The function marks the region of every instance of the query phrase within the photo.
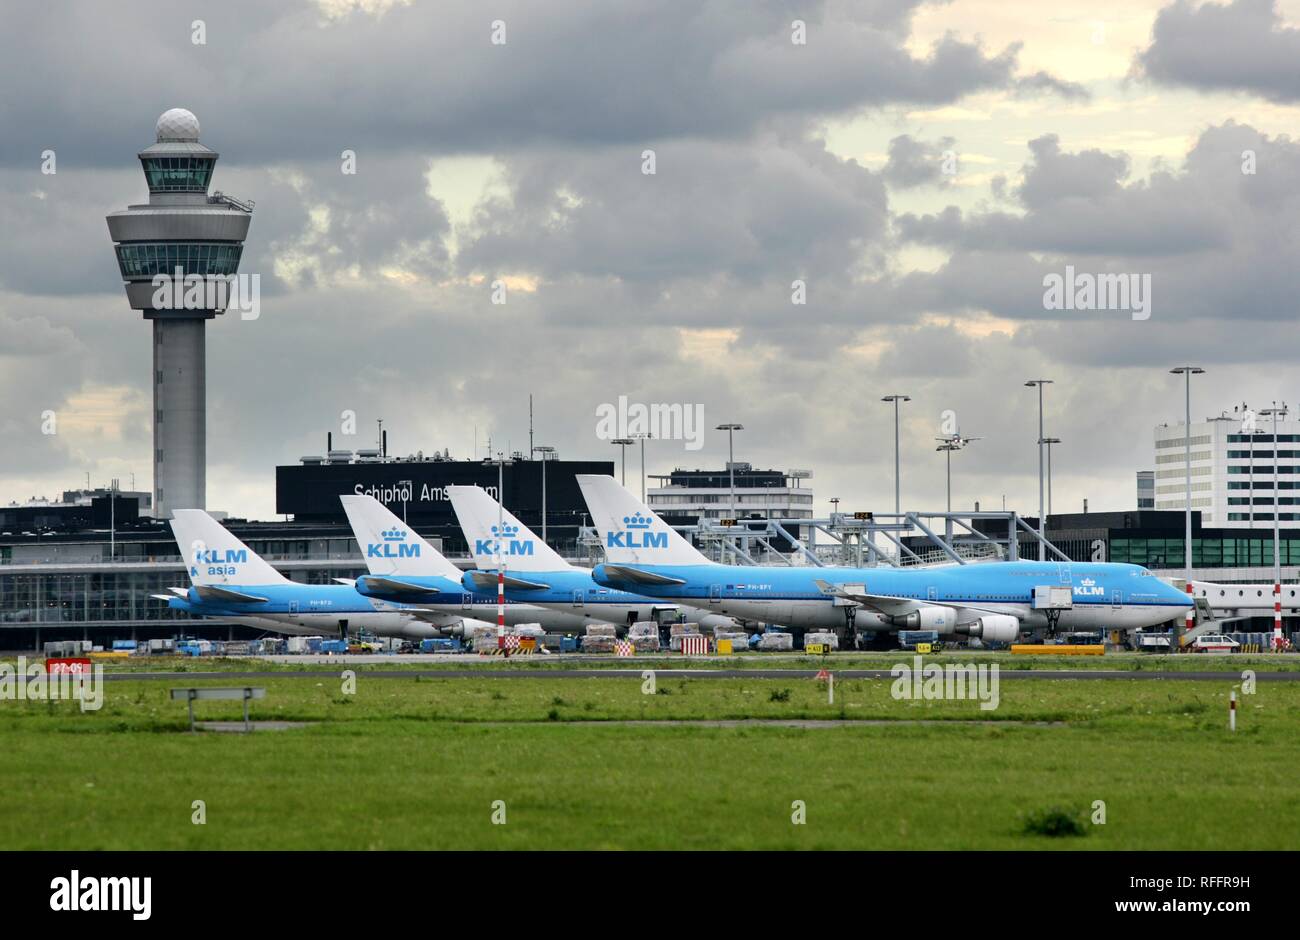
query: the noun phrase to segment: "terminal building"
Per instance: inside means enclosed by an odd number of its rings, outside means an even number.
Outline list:
[[[190,584],[168,523],[138,511],[151,495],[117,493],[111,507],[109,491],[89,491],[86,498],[67,492],[60,503],[42,502],[0,508],[0,650],[34,649],[47,640],[86,639],[96,643],[186,635],[218,639],[257,637],[265,632],[250,627],[189,618],[151,596]],[[276,468],[277,510],[288,518],[273,523],[228,519],[223,523],[242,541],[295,582],[325,584],[366,573],[364,561],[337,498],[342,493],[370,493],[463,568],[473,567],[444,489],[451,484],[480,485],[496,494],[499,470],[495,463],[426,458],[390,459],[378,451],[334,452],[332,458],[309,458],[302,464]],[[501,468],[507,505],[521,521],[541,532],[544,475],[548,540],[565,556],[577,556],[580,529],[590,521],[573,475],[580,473],[613,474],[613,461],[526,460],[519,453]]]
[[[674,470],[668,474],[650,474],[661,483],[646,492],[646,504],[663,516],[688,517],[692,520],[747,519],[811,519],[814,514],[814,495],[812,489],[801,484],[812,476],[809,470],[756,470],[748,462],[733,462],[718,470]]]
[[[581,528],[589,523],[587,508],[575,479],[578,474],[614,475],[613,460],[571,461],[552,456],[547,459],[529,459],[517,452],[499,467],[496,461],[453,460],[443,456],[388,457],[381,449],[329,450],[325,456],[304,456],[299,464],[276,467],[276,513],[300,523],[346,525],[346,519],[339,495],[371,495],[422,534],[440,540],[448,552],[460,555],[468,550],[446,492],[449,485],[478,485],[496,499],[501,486],[505,504],[520,521],[542,535],[544,506],[546,540],[566,556],[575,554]]]
[[[1200,511],[1205,524],[1228,529],[1272,528],[1275,513],[1280,523],[1300,521],[1300,421],[1287,416],[1283,405],[1276,421],[1277,447],[1274,447],[1274,417],[1268,409],[1252,410],[1244,403],[1224,413],[1190,425],[1191,507]],[[1182,422],[1157,426],[1154,432],[1155,471],[1154,508],[1160,510],[1186,509],[1188,427]]]

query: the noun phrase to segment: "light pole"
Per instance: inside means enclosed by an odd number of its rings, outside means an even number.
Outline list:
[[[110,562],[115,561],[115,506],[118,487],[118,482],[117,478],[113,478],[110,483],[109,495],[110,501]]]
[[[952,510],[951,493],[951,453],[960,450],[969,443],[980,438],[963,438],[959,432],[951,435],[934,439],[939,442],[936,451],[946,451],[947,503],[947,509],[948,517],[945,521],[945,531],[947,540],[951,545],[953,532],[951,514]]]
[[[1273,488],[1273,539],[1275,580],[1274,585],[1274,620],[1273,645],[1275,650],[1280,650],[1282,642],[1281,603],[1280,581],[1281,577],[1280,544],[1280,520],[1278,488],[1278,444],[1277,421],[1279,416],[1285,418],[1288,413],[1286,406],[1277,407],[1277,402],[1273,402],[1273,407],[1264,409],[1259,413],[1272,417],[1273,431],[1273,467],[1274,471]],[[1253,516],[1253,493],[1251,513]]]
[[[1038,387],[1038,450],[1039,472],[1039,561],[1046,561],[1045,527],[1044,486],[1044,461],[1043,446],[1044,432],[1043,428],[1044,418],[1043,387],[1047,384],[1053,384],[1053,380],[1043,379],[1034,379],[1024,383],[1025,387]]]
[[[732,519],[738,517],[734,479],[734,431],[744,430],[743,425],[738,423],[727,423],[716,426],[715,430],[724,430],[728,431],[729,449],[728,466],[731,512]]]
[[[403,523],[407,525],[407,512],[408,496],[413,486],[413,480],[403,480],[398,482],[399,487],[402,487],[403,499]]]
[[[498,524],[494,539],[495,559],[498,574],[497,630],[499,648],[504,644],[505,623],[504,619],[505,609],[504,584],[505,574],[503,557],[501,552],[503,524],[504,484],[504,465],[513,462],[506,458],[503,452],[498,452],[496,462],[498,469]]]
[[[631,438],[618,438],[611,440],[611,444],[620,446],[622,458],[622,475],[621,479],[622,485],[626,486],[626,447],[635,443]]]
[[[1185,569],[1186,589],[1189,601],[1193,600],[1192,566],[1193,562],[1192,546],[1191,447],[1190,420],[1190,377],[1194,374],[1202,374],[1206,371],[1200,367],[1188,365],[1171,369],[1169,374],[1183,374],[1185,378]],[[1187,611],[1185,620],[1186,630],[1190,632],[1194,625],[1194,603]]]
[[[644,504],[646,500],[646,483],[645,460],[645,443],[647,439],[652,439],[654,435],[644,432],[632,434],[631,437],[640,441],[641,475],[641,500]]]
[[[1061,439],[1050,437],[1041,439],[1040,443],[1046,446],[1047,462],[1047,509],[1046,511],[1049,518],[1052,513],[1052,445],[1061,443]]]
[[[911,397],[901,394],[892,394],[882,398],[881,402],[892,402],[894,406],[895,418],[895,516],[901,515],[900,453],[900,403],[910,401]]]
[[[547,533],[547,500],[546,477],[546,461],[552,459],[556,451],[556,447],[545,445],[531,446],[532,453],[542,453],[542,532],[544,544],[548,544]]]

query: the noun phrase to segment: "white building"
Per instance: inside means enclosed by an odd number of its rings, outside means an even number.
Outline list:
[[[813,489],[800,485],[812,475],[810,471],[754,470],[748,462],[736,462],[720,470],[674,470],[671,474],[653,475],[661,481],[661,485],[647,490],[647,504],[658,512],[712,520],[756,518],[800,519],[813,517]],[[734,473],[735,501],[732,501],[731,477]]]
[[[1192,423],[1190,430],[1191,476],[1191,508],[1201,512],[1203,527],[1234,528],[1271,527],[1277,512],[1282,523],[1300,520],[1300,422],[1291,415],[1278,417],[1276,459],[1273,444],[1273,419],[1243,404],[1219,416]],[[1186,508],[1186,426],[1181,423],[1156,426],[1154,434],[1155,470],[1155,508],[1159,510],[1182,510]],[[1275,461],[1277,485],[1274,486]]]

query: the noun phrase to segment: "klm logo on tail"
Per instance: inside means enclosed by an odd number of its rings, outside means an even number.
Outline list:
[[[519,540],[514,538],[520,531],[519,527],[506,523],[499,527],[494,524],[490,530],[492,538],[475,539],[475,555],[494,555],[499,554],[514,556],[532,556],[534,552],[534,543],[528,539]]]
[[[668,533],[649,531],[653,520],[637,512],[631,516],[626,516],[622,519],[626,527],[624,531],[607,533],[607,547],[616,548],[659,548],[666,549],[668,545]]]
[[[399,527],[395,527],[380,532],[382,541],[378,543],[371,543],[367,545],[366,554],[368,558],[382,558],[395,559],[420,557],[420,544],[407,544],[405,540],[407,532]]]
[[[240,563],[246,563],[248,559],[246,550],[241,549],[237,550],[229,549],[223,551],[214,549],[201,549],[195,552],[195,561],[201,564],[214,565]]]
[[[235,576],[238,571],[237,564],[248,563],[248,552],[244,549],[228,549],[224,550],[197,548],[194,554],[194,564],[190,566],[189,572],[192,577],[198,577],[200,573],[200,566],[206,566],[206,573],[210,576]]]

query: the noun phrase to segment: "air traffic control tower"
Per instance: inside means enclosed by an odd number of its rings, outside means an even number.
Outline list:
[[[178,295],[172,291],[160,304],[157,276],[174,279],[178,269],[184,276],[224,277],[236,274],[254,206],[219,193],[207,194],[217,154],[199,142],[200,125],[193,112],[177,108],[163,113],[156,124],[156,142],[139,153],[149,190],[149,201],[106,216],[130,306],[153,323],[154,515],[168,519],[176,508],[205,508],[206,462],[205,323],[225,309],[200,309],[206,302],[177,304]]]

